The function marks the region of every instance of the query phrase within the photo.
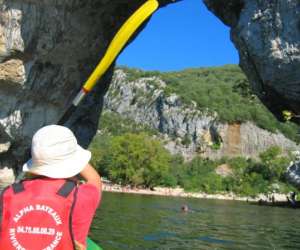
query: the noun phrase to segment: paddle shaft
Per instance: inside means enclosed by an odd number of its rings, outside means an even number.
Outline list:
[[[128,41],[138,28],[152,15],[159,5],[157,0],[148,0],[137,10],[136,10],[122,26],[117,33],[111,42],[104,56],[95,69],[84,84],[82,88],[73,100],[71,105],[59,120],[57,125],[61,125],[65,124],[72,114],[73,114],[80,103],[93,88],[99,80],[104,74],[111,65],[127,43]]]

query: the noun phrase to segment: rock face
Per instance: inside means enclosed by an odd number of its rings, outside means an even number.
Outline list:
[[[6,167],[2,169],[0,169],[0,192],[7,186],[9,185],[15,181],[15,177],[12,169],[9,169]]]
[[[289,167],[286,174],[288,181],[299,189],[300,189],[300,160],[293,162]]]
[[[33,133],[43,125],[56,123],[85,80],[101,57],[118,28],[136,8],[145,2],[141,0],[122,0],[118,1],[100,0],[0,0],[0,168],[7,166],[18,166],[27,157],[25,153]],[[259,1],[233,0],[205,0],[208,7],[228,25],[232,27],[232,39],[240,52],[241,66],[249,78],[256,93],[272,112],[280,118],[282,109],[293,111],[296,116],[300,114],[299,53],[300,32],[299,17],[300,5],[298,0]],[[81,145],[87,146],[97,130],[98,117],[102,107],[103,97],[111,80],[112,69],[110,69],[99,84],[80,107],[67,124],[76,134]],[[180,124],[172,121],[178,100],[174,96],[162,101],[158,94],[157,110],[161,112],[163,107],[169,107],[170,113],[164,115],[156,125],[164,132],[192,135],[191,139],[187,136],[184,141],[195,140],[194,136],[200,131],[207,131],[212,128],[201,140],[216,141],[215,132],[217,125],[214,121],[214,117],[201,114],[204,118],[199,120],[195,114],[189,114],[191,108],[186,108],[191,120],[195,120],[194,127],[186,127],[185,116],[182,112]],[[228,130],[237,131],[244,128],[238,125]],[[173,0],[161,0],[162,7]],[[222,134],[221,127],[218,132]],[[299,119],[293,118],[299,123]]]
[[[300,108],[300,21],[300,0],[255,1],[239,0],[204,0],[207,7],[227,25],[231,27],[231,38],[239,52],[241,67],[248,77],[255,92],[264,104],[280,119],[282,119],[282,111],[287,110],[294,113],[293,120],[300,124]]]
[[[141,0],[122,1],[92,0],[81,1],[75,0],[0,0],[0,137],[0,168],[4,166],[15,166],[24,160],[25,151],[28,147],[33,133],[44,124],[56,124],[92,70],[103,55],[114,34],[135,9],[145,2]],[[112,67],[98,85],[80,107],[67,124],[76,134],[81,145],[87,146],[95,134],[102,105],[102,98],[111,80]],[[164,0],[162,6],[172,1]]]
[[[216,122],[217,114],[212,114],[208,110],[205,112],[198,110],[196,104],[188,105],[182,102],[179,96],[172,94],[167,95],[164,91],[166,85],[159,77],[146,77],[131,81],[124,70],[120,69],[115,71],[111,86],[104,99],[104,104],[105,110],[116,112],[127,118],[134,120],[135,122],[145,124],[165,135],[166,142],[166,147],[170,152],[183,154],[186,159],[190,159],[196,155],[200,155],[211,158],[219,158],[223,156],[235,156],[242,155],[246,157],[258,157],[259,153],[265,150],[271,146],[280,146],[284,151],[295,150],[299,148],[295,143],[286,138],[281,134],[272,133],[262,129],[249,122],[241,124],[228,124]]]

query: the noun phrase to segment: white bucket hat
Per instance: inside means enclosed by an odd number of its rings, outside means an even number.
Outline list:
[[[57,125],[49,125],[38,130],[33,136],[31,150],[32,159],[31,159],[23,165],[23,171],[54,178],[68,178],[76,175],[82,171],[89,161],[91,157],[91,152],[82,148],[82,147],[77,144],[77,141],[72,131],[65,127]]]

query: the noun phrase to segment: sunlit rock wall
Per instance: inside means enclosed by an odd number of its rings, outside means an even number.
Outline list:
[[[255,92],[265,105],[280,119],[282,119],[282,111],[287,110],[292,111],[295,115],[293,120],[300,125],[300,22],[300,4],[299,0],[283,0],[271,1],[249,0],[204,0],[208,8],[226,24],[231,27],[231,38],[239,52],[240,60],[240,65],[248,77]]]
[[[104,108],[109,111],[118,113],[124,118],[129,118],[137,123],[146,125],[158,131],[162,134],[165,141],[165,147],[173,154],[181,154],[188,160],[198,155],[212,159],[220,158],[225,156],[230,157],[242,156],[252,158],[258,158],[259,154],[272,146],[278,146],[285,152],[300,150],[300,147],[280,133],[272,133],[257,126],[251,122],[247,122],[240,124],[231,124],[218,122],[217,114],[210,111],[199,110],[195,102],[188,104],[184,103],[178,95],[165,92],[166,83],[157,76],[146,77],[132,80],[127,75],[126,70],[118,69],[114,74],[111,86],[104,99]]]
[[[204,0],[208,8],[226,24],[231,27],[231,38],[239,52],[240,60],[240,66],[246,74],[256,94],[261,100],[275,115],[279,120],[283,120],[282,111],[285,110],[291,111],[293,115],[292,121],[300,124],[300,17],[300,0],[280,0],[274,1],[252,0]],[[298,165],[288,170],[287,176],[290,181],[300,187],[299,181],[300,177],[299,167]]]
[[[293,161],[289,167],[288,167],[286,175],[288,181],[299,189],[300,189],[300,159],[298,158],[294,163]]]

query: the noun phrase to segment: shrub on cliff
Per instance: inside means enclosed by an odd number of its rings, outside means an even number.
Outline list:
[[[106,134],[110,134],[114,136],[121,135],[122,135],[129,132],[132,133],[138,133],[145,132],[145,133],[153,135],[154,134],[158,134],[156,133],[158,132],[151,128],[146,125],[137,123],[130,119],[122,117],[122,116],[117,113],[109,111],[104,111],[99,122],[99,128]]]

